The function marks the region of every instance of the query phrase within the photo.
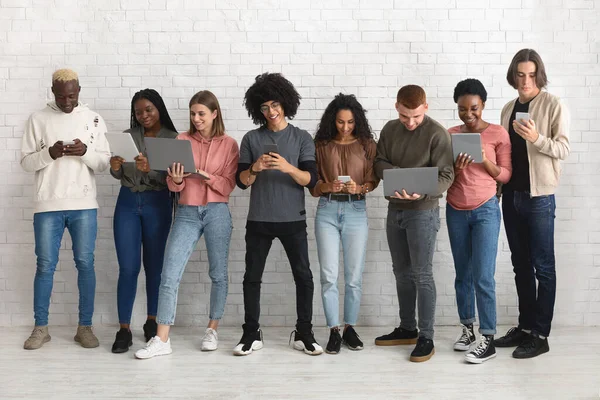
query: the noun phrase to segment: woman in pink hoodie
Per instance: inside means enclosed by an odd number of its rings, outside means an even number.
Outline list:
[[[210,299],[210,320],[201,344],[201,349],[205,351],[216,350],[218,345],[217,328],[224,311],[228,288],[228,275],[227,270],[229,246],[232,230],[232,222],[228,204],[229,197],[236,184],[235,177],[239,156],[238,143],[231,137],[226,135],[220,107],[217,98],[209,91],[200,91],[192,97],[189,104],[190,114],[190,131],[180,134],[176,139],[191,141],[196,170],[196,174],[184,173],[182,164],[174,164],[168,171],[167,185],[171,191],[181,193],[174,223],[168,239],[160,286],[157,319],[158,324],[157,335],[149,341],[144,348],[136,352],[135,357],[144,359],[172,353],[169,336],[170,327],[174,322],[179,285],[187,263],[200,237],[204,234],[209,262],[209,273],[212,283]]]

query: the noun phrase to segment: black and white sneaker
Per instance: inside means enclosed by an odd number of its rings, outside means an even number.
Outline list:
[[[238,344],[233,350],[233,354],[238,356],[242,356],[251,354],[255,350],[259,350],[263,348],[263,339],[262,332],[259,328],[257,331],[252,332],[248,332],[244,331],[243,335]]]
[[[493,343],[494,339],[493,335],[482,335],[479,343],[475,349],[466,354],[465,361],[475,364],[480,364],[492,358],[496,357],[496,352],[495,347]]]
[[[348,326],[344,331],[342,338],[344,343],[347,345],[350,350],[362,350],[364,345],[359,336],[356,332],[352,326]]]
[[[462,332],[456,340],[454,344],[454,351],[466,351],[470,350],[471,345],[476,342],[476,338],[473,329],[473,325],[472,324],[468,325],[462,325]]]
[[[312,331],[305,333],[301,333],[296,330],[293,330],[290,336],[290,343],[292,334],[294,335],[294,339],[293,348],[297,350],[302,351],[309,355],[319,355],[323,353],[323,348],[315,341],[314,335]]]
[[[341,351],[342,338],[339,332],[339,328],[334,328],[330,330],[330,334],[328,342],[326,348],[326,352],[329,354],[337,354]]]

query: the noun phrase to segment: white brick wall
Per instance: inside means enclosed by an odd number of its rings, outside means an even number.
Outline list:
[[[71,67],[79,72],[83,89],[80,98],[104,116],[112,132],[128,128],[130,98],[140,88],[153,87],[162,93],[178,129],[187,128],[187,101],[199,89],[210,89],[220,98],[229,134],[239,140],[253,126],[241,104],[244,92],[255,76],[264,71],[281,71],[296,85],[304,99],[294,123],[312,133],[325,106],[338,91],[355,93],[369,111],[370,123],[377,133],[388,119],[394,118],[394,97],[399,86],[409,83],[423,84],[429,96],[430,115],[448,126],[459,123],[451,93],[458,80],[474,76],[485,83],[490,95],[484,118],[497,123],[502,105],[517,94],[505,81],[506,69],[514,53],[525,46],[537,49],[545,60],[551,84],[550,91],[565,98],[572,111],[572,154],[564,165],[564,173],[557,201],[556,241],[558,284],[556,323],[566,325],[600,325],[600,216],[599,205],[600,127],[599,2],[564,0],[425,0],[332,0],[326,1],[256,0],[0,0],[0,169],[5,172],[0,175],[0,327],[32,324],[32,282],[35,268],[32,222],[32,176],[23,172],[19,164],[20,139],[27,116],[50,99],[50,75],[58,67]],[[386,202],[378,189],[369,199],[370,235],[360,324],[392,326],[397,323],[397,302],[384,228]],[[116,293],[117,267],[112,235],[112,215],[119,184],[107,174],[98,177],[100,194],[99,231],[96,254],[97,288],[95,323],[116,323]],[[295,320],[293,280],[280,244],[272,248],[264,278],[261,323],[292,326]],[[236,189],[231,200],[234,227],[230,259],[230,290],[224,323],[238,326],[243,319],[244,224],[248,206],[248,195]],[[209,291],[205,249],[202,242],[187,268],[179,295],[178,324],[205,324]],[[51,324],[75,324],[77,320],[76,274],[66,233],[56,276],[51,308]],[[446,229],[442,224],[434,260],[438,294],[437,323],[457,324],[453,282],[453,270]],[[498,322],[513,323],[518,312],[507,243],[502,234],[497,268]],[[307,199],[313,275],[319,276],[313,231],[315,200]],[[140,326],[145,316],[142,276],[133,321]],[[318,277],[314,302],[316,325],[324,325]]]

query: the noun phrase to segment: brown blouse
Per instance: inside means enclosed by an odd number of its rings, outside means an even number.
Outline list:
[[[373,165],[376,154],[376,142],[372,141],[368,144],[366,153],[361,142],[357,140],[348,144],[340,144],[332,141],[324,145],[317,143],[316,150],[316,159],[318,175],[318,181],[314,188],[310,190],[313,196],[317,197],[326,194],[320,191],[321,182],[330,183],[337,179],[338,176],[349,175],[357,185],[371,183],[374,189],[379,185],[379,179],[375,176]]]

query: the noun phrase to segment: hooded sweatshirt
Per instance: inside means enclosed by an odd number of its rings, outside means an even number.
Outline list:
[[[21,167],[28,172],[35,172],[34,213],[55,211],[97,209],[95,173],[106,170],[109,164],[110,156],[109,146],[105,136],[107,129],[104,121],[101,116],[80,102],[71,113],[65,113],[58,108],[54,102],[49,102],[47,107],[32,114],[27,121],[22,139],[21,156]],[[63,156],[53,160],[48,150],[58,141],[70,141],[78,138],[88,147],[84,156]]]
[[[221,202],[228,203],[230,195],[236,184],[236,174],[239,157],[239,149],[236,140],[225,134],[207,141],[198,133],[182,133],[176,138],[180,140],[187,140],[191,142],[192,150],[196,169],[200,169],[209,175],[208,181],[193,175],[184,178],[181,184],[176,184],[171,177],[167,177],[167,184],[169,189],[174,192],[181,192],[179,203],[192,206],[204,206],[212,202]]]

